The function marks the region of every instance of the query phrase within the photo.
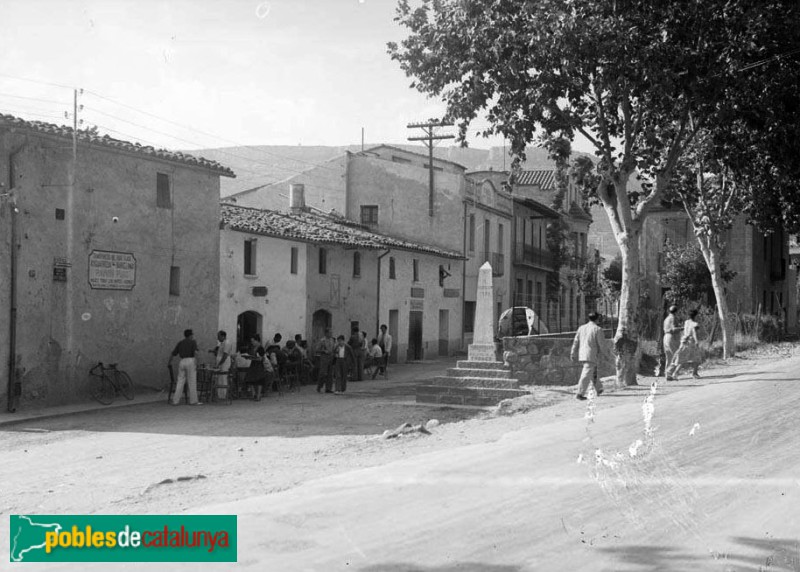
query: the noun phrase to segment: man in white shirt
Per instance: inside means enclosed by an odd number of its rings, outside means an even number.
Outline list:
[[[578,329],[571,350],[571,361],[578,361],[583,364],[582,372],[580,378],[576,398],[585,401],[589,383],[595,381],[597,394],[600,395],[603,391],[602,382],[596,378],[598,361],[602,359],[610,359],[610,352],[601,327],[596,324],[599,317],[597,313],[593,312],[588,315],[589,321]]]
[[[379,345],[382,350],[382,354],[386,356],[386,360],[387,366],[392,349],[392,336],[388,332],[388,327],[383,323],[380,327],[381,332],[378,336],[377,340]]]
[[[220,330],[217,336],[217,347],[208,351],[215,355],[215,363],[214,367],[219,370],[219,374],[216,376],[215,385],[223,386],[216,391],[220,399],[227,399],[228,373],[232,364],[232,347],[231,343],[227,338],[227,332]]]

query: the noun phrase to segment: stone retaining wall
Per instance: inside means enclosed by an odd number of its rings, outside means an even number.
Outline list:
[[[503,338],[503,360],[511,371],[511,377],[515,378],[523,385],[561,385],[568,386],[577,384],[580,376],[582,364],[570,361],[570,354],[574,333],[568,335],[548,336],[527,336]],[[598,367],[598,377],[604,377],[616,374],[613,361],[601,361]],[[611,339],[605,339],[611,353]]]

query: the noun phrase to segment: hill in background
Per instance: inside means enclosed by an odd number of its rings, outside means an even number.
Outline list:
[[[264,145],[235,147],[214,148],[185,151],[193,155],[216,161],[232,169],[237,175],[236,179],[221,178],[221,193],[222,197],[257,187],[280,182],[341,156],[348,151],[361,152],[361,145],[336,146],[276,146]],[[463,165],[469,171],[491,170],[502,171],[510,169],[512,158],[507,147],[493,147],[488,149],[468,148],[442,146],[434,149],[434,155],[438,158],[447,160]],[[529,147],[523,169],[544,169],[553,167],[553,163],[547,156],[547,152],[542,148]],[[427,148],[420,145],[388,144],[410,151],[427,155]],[[370,144],[365,146],[366,150],[378,144]]]

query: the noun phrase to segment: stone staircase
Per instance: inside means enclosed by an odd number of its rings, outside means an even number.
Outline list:
[[[466,360],[457,362],[457,368],[448,368],[446,376],[437,376],[432,380],[416,386],[416,403],[432,403],[446,405],[490,406],[496,405],[504,399],[528,395],[529,392],[519,389],[519,381],[511,377],[511,371],[504,368],[503,362],[495,361],[474,361]]]

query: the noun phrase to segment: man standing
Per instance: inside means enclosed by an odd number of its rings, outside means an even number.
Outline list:
[[[315,349],[315,358],[317,370],[317,391],[319,394],[324,384],[326,393],[333,393],[331,375],[333,355],[335,341],[332,337],[331,328],[326,328],[324,336],[317,342]]]
[[[196,377],[197,368],[196,359],[198,348],[191,329],[184,330],[184,339],[177,343],[170,357],[170,362],[173,356],[179,356],[180,360],[179,365],[179,371],[175,389],[171,400],[172,405],[178,405],[182,395],[185,384],[188,384],[188,399],[190,405],[201,405],[198,399]]]
[[[362,337],[360,332],[357,328],[353,328],[347,344],[352,351],[353,371],[353,381],[363,381],[364,355],[362,351],[363,343]]]
[[[596,375],[598,360],[603,359],[610,359],[610,353],[602,329],[596,324],[599,317],[597,313],[593,312],[588,315],[589,321],[578,329],[571,350],[571,360],[584,364],[579,382],[576,398],[580,400],[585,400],[589,384],[593,381]],[[598,396],[603,393],[602,383],[598,378],[595,382]]]
[[[231,342],[227,340],[227,333],[221,329],[217,335],[217,347],[208,351],[215,355],[215,369],[220,370],[216,377],[216,381],[215,385],[222,386],[217,392],[220,399],[227,399],[228,374],[232,361],[232,351]]]
[[[676,316],[678,309],[676,305],[669,306],[669,313],[663,323],[663,345],[665,356],[664,370],[667,382],[675,380],[670,373],[670,367],[674,359],[675,352],[678,350],[680,343],[680,333],[683,328],[677,327]]]
[[[392,336],[388,332],[388,327],[383,323],[380,327],[380,333],[377,339],[380,347],[385,357],[385,363],[388,365],[389,358],[391,354],[392,348]],[[381,372],[383,369],[381,366]]]

